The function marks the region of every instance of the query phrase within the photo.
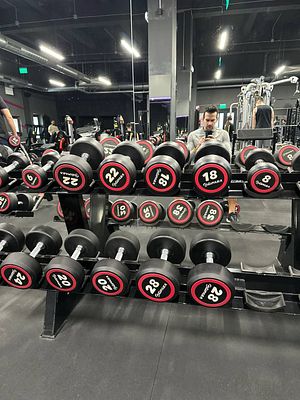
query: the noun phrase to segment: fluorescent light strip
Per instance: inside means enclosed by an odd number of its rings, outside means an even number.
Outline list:
[[[137,58],[141,57],[141,56],[138,50],[133,47],[131,47],[131,45],[124,39],[122,39],[121,42],[122,47],[129,53],[135,55],[133,56]]]
[[[42,52],[49,55],[54,58],[58,59],[59,61],[63,61],[65,58],[62,54],[58,52],[54,49],[52,49],[42,44],[39,47]]]
[[[48,62],[48,59],[37,54],[31,51],[26,49],[27,48],[21,48],[20,50],[25,53],[30,55],[41,60],[45,62]]]
[[[112,83],[109,78],[103,76],[99,76],[98,79],[98,81],[107,86],[111,86],[112,84]]]
[[[228,44],[228,36],[229,38],[228,32],[229,31],[225,30],[221,32],[218,43],[218,49],[221,50],[225,50]]]
[[[4,39],[0,38],[0,43],[2,43],[6,44],[8,42]]]
[[[52,79],[49,79],[49,83],[54,86],[61,87],[62,87],[66,86],[64,82],[63,84],[63,82]]]
[[[57,67],[64,71],[72,74],[76,76],[78,75],[78,73],[70,69],[65,67],[58,64],[56,64]]]
[[[277,76],[284,72],[284,71],[286,67],[286,65],[282,65],[278,67],[274,72],[275,75]]]
[[[222,74],[222,70],[220,69],[218,69],[215,73],[215,79],[218,80],[220,79]]]

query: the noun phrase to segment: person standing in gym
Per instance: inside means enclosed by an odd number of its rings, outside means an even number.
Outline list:
[[[50,143],[51,141],[51,137],[56,133],[60,130],[59,129],[54,120],[52,120],[50,125],[48,127],[48,132],[50,136]]]
[[[256,96],[256,102],[255,107],[252,114],[252,127],[253,129],[260,128],[273,128],[274,126],[274,111],[272,107],[268,105],[266,105],[262,96],[258,96],[257,98]],[[255,144],[259,147],[264,147],[262,146],[270,147],[270,140],[257,140]]]
[[[230,141],[232,141],[234,130],[234,126],[232,122],[232,117],[233,116],[229,115],[228,116],[225,123],[224,127],[224,131],[225,130],[229,133]]]
[[[202,126],[194,131],[190,132],[188,136],[187,142],[187,146],[193,156],[204,142],[208,140],[215,140],[221,142],[225,146],[229,153],[231,152],[231,147],[229,133],[222,129],[215,127],[218,120],[218,108],[214,105],[210,105],[204,110],[202,122]]]
[[[7,140],[8,133],[7,128],[5,123],[5,119],[10,128],[12,133],[12,135],[18,136],[15,125],[13,119],[13,118],[9,110],[7,105],[1,96],[0,97],[0,144],[7,145],[8,143],[8,138]]]

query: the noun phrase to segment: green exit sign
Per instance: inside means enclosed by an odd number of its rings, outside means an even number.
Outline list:
[[[19,73],[22,74],[28,74],[28,68],[26,67],[19,67]]]
[[[227,109],[227,104],[225,103],[221,104],[219,104],[219,109]]]

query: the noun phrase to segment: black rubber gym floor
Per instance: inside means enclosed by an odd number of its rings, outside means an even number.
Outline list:
[[[300,386],[298,375],[300,352],[299,339],[300,329],[299,318],[281,314],[264,314],[251,311],[211,310],[196,306],[172,304],[156,304],[145,300],[127,299],[110,299],[87,294],[77,306],[55,340],[40,339],[43,321],[45,292],[35,290],[22,291],[0,286],[0,400],[105,399],[149,399],[153,400],[196,399],[214,400],[220,398],[225,399],[297,399]],[[277,254],[279,243],[277,235],[243,234],[224,232],[232,245],[233,264],[242,261],[258,266],[271,263]],[[241,200],[242,210],[242,222],[288,224],[290,220],[290,201]],[[36,223],[48,223],[55,210],[46,203],[33,218],[13,220],[26,231]],[[143,252],[146,240],[153,229],[138,228]],[[184,230],[185,238],[189,241],[195,231]],[[63,230],[65,224],[52,222],[51,226]],[[136,227],[131,227],[136,234]]]

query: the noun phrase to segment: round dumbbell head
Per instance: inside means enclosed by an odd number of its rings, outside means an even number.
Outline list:
[[[30,211],[33,209],[34,205],[34,199],[32,196],[32,195],[24,193],[19,193],[17,194],[18,204],[18,210],[26,211]]]
[[[245,161],[245,166],[247,170],[249,170],[254,166],[255,166],[258,160],[263,161],[267,163],[275,163],[275,161],[274,157],[271,152],[266,149],[254,149],[248,153],[248,155]]]
[[[212,140],[203,143],[197,152],[195,156],[194,162],[196,163],[199,159],[205,156],[212,155],[216,155],[221,157],[230,162],[230,154],[226,148],[223,144],[217,141]]]
[[[218,196],[227,190],[229,184],[231,179],[231,169],[230,165],[226,159],[217,155],[209,155],[200,158],[195,164],[193,168],[193,176],[194,186],[195,190],[201,194],[208,196]]]
[[[15,135],[10,135],[8,138],[8,142],[11,147],[16,148],[20,146],[21,140],[19,136]]]
[[[299,152],[299,148],[293,145],[288,144],[283,146],[277,151],[275,152],[274,157],[277,163],[278,163],[283,166],[288,167],[292,166],[292,161],[295,154]]]
[[[52,148],[48,148],[50,149],[46,149],[42,154],[42,157],[47,154],[52,152],[56,153],[58,151]]]
[[[53,169],[53,175],[58,184],[64,189],[68,191],[75,192],[86,190],[89,186],[92,181],[93,177],[93,172],[89,163],[85,160],[76,155],[70,155],[62,156],[55,165]]]
[[[175,143],[179,144],[181,147],[184,153],[185,159],[185,163],[188,163],[190,159],[190,152],[186,144],[186,143],[181,140],[176,140]]]
[[[25,253],[21,252],[15,252],[9,254],[3,261],[0,268],[1,276],[6,283],[10,286],[20,289],[25,289],[32,288],[36,287],[40,280],[42,276],[42,269],[38,261],[33,258],[29,255]]]
[[[0,167],[0,187],[3,187],[7,185],[9,181],[9,177],[7,171],[6,172],[5,168]]]
[[[148,224],[150,225],[155,224],[164,219],[165,217],[165,211],[163,205],[153,200],[146,200],[140,204],[138,210],[138,214],[140,219],[144,224]]]
[[[180,285],[180,274],[178,268],[170,262],[168,261],[157,259],[152,259],[141,264],[136,276],[137,287],[142,296],[150,300],[157,302],[166,302],[172,300],[178,296]]]
[[[184,199],[174,199],[169,205],[167,210],[167,214],[170,221],[174,224],[178,226],[185,226],[191,222],[193,218],[194,214],[194,205],[190,202]]]
[[[44,269],[45,278],[48,284],[55,289],[61,292],[71,292],[80,289],[83,283],[85,274],[82,265],[77,261],[68,257],[64,256],[59,256],[52,259],[49,263]]]
[[[137,170],[141,170],[144,166],[146,157],[141,147],[137,144],[132,142],[127,141],[121,143],[116,147],[114,148],[113,153],[114,154],[120,154],[126,156],[127,156],[131,159]]]
[[[213,308],[221,307],[229,303],[233,299],[235,288],[233,274],[221,265],[214,263],[204,263],[196,266],[189,272],[187,280],[187,290],[193,300],[197,303],[203,306]]]
[[[119,222],[125,223],[133,219],[135,209],[133,203],[127,200],[123,199],[119,199],[112,203],[111,207],[110,208],[110,214],[113,219]]]
[[[26,156],[22,153],[18,152],[14,152],[8,156],[7,160],[7,164],[10,164],[16,161],[19,163],[18,169],[25,168],[28,164],[29,166],[29,161]]]
[[[48,180],[46,171],[40,166],[35,164],[31,164],[22,171],[22,180],[25,185],[29,188],[34,189],[38,189],[42,187],[46,184]]]
[[[280,184],[281,180],[279,169],[273,164],[263,162],[265,163],[260,163],[251,168],[247,175],[248,187],[252,190],[260,194],[267,194],[273,192],[277,189]]]
[[[112,259],[102,259],[96,263],[91,273],[91,278],[92,284],[95,290],[100,293],[107,296],[114,296],[121,295],[125,294],[128,290],[129,285],[130,281],[130,272],[127,266],[123,263],[119,261]]]
[[[224,215],[224,210],[220,203],[216,201],[212,200],[205,200],[199,204],[196,211],[196,216],[198,221],[202,226],[207,227],[213,227],[217,225],[221,222]]]
[[[20,251],[24,247],[25,241],[25,237],[23,233],[20,229],[13,225],[8,223],[0,223],[0,241],[2,241],[3,240],[7,242],[4,248],[3,247],[3,251],[8,252],[13,252]]]
[[[191,261],[195,264],[206,263],[207,252],[213,253],[214,263],[224,265],[224,266],[228,265],[231,259],[231,250],[229,242],[220,234],[211,232],[207,233],[201,233],[196,235],[191,242],[190,247],[190,257]]]
[[[248,155],[252,150],[256,149],[256,146],[252,145],[250,145],[245,147],[238,153],[237,153],[235,161],[238,165],[240,164],[244,166],[245,165],[245,161]]]
[[[139,239],[135,235],[130,232],[122,231],[118,230],[110,235],[106,243],[104,252],[105,256],[111,258],[115,258],[116,255],[120,247],[124,248],[123,259],[126,260],[136,260],[138,256],[140,248],[140,244]]]
[[[65,249],[69,255],[72,255],[78,245],[83,247],[81,252],[80,257],[94,257],[98,254],[100,246],[100,242],[97,236],[91,231],[84,229],[75,229],[68,235],[64,242]]]
[[[144,151],[145,157],[145,164],[153,157],[154,151],[154,147],[152,143],[150,141],[146,140],[140,140],[136,142],[136,143],[141,146],[142,150]]]
[[[32,251],[40,241],[45,246],[40,250],[39,254],[44,254],[53,255],[58,253],[62,245],[62,240],[61,236],[57,230],[51,227],[43,225],[40,225],[33,228],[27,233],[26,238],[26,245],[28,249]]]
[[[293,170],[296,171],[300,171],[300,152],[298,152],[294,154],[291,164]]]
[[[7,146],[3,145],[0,145],[0,162],[1,162],[5,163],[7,160],[8,156],[12,153],[12,149]]]
[[[60,203],[58,200],[57,207],[57,213],[60,219],[63,220],[64,220],[64,216],[62,208]]]
[[[177,161],[182,169],[186,162],[186,159],[184,151],[181,145],[175,142],[171,142],[169,141],[163,143],[157,147],[154,153],[154,156],[164,155],[172,158]]]
[[[59,160],[60,156],[59,152],[55,150],[51,150],[50,152],[48,151],[45,155],[45,151],[43,154],[41,160],[41,165],[43,166],[47,164],[48,162],[52,162],[55,163]]]
[[[162,253],[163,248],[169,250],[168,258],[168,262],[178,264],[184,260],[186,251],[186,243],[183,237],[179,234],[173,230],[169,229],[163,229],[154,233],[150,238],[147,245],[147,252],[150,258],[160,258]]]
[[[87,161],[93,170],[96,170],[101,162],[104,158],[105,156],[104,149],[101,143],[99,142],[94,138],[79,138],[72,146],[70,152],[70,154],[75,155],[81,157],[83,153],[88,153],[89,157]]]
[[[115,147],[121,143],[120,140],[114,137],[107,137],[103,139],[99,142],[103,145],[105,156],[107,156],[111,155]]]
[[[159,155],[153,157],[147,164],[144,170],[144,178],[149,189],[155,193],[170,193],[177,190],[180,182],[181,176],[181,169],[179,164],[176,160],[169,156]]]
[[[5,214],[17,209],[18,207],[18,199],[16,194],[15,193],[11,193],[4,192],[0,193],[0,213]]]
[[[118,193],[125,192],[132,188],[136,178],[136,168],[131,159],[125,156],[117,154],[112,154],[107,157],[100,165],[98,171],[99,178],[101,183],[107,191],[111,193],[118,192]]]

